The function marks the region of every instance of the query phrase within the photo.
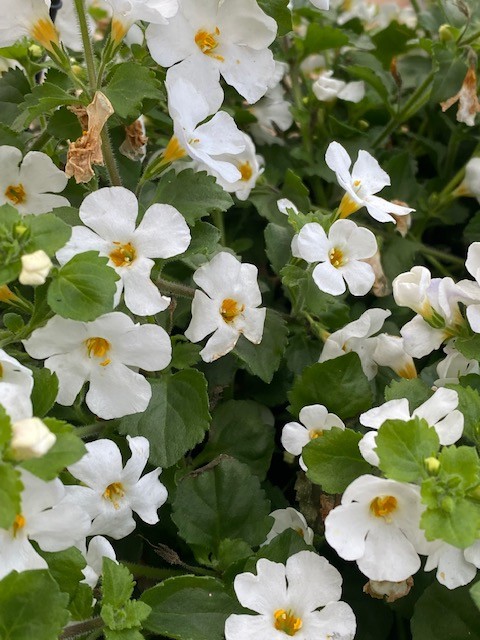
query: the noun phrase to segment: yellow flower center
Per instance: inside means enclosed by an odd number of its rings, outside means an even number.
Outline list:
[[[336,268],[343,266],[348,260],[344,255],[341,249],[337,248],[332,248],[329,253],[329,259],[331,264]]]
[[[208,55],[222,62],[225,60],[222,56],[213,53],[218,46],[218,36],[220,35],[220,31],[217,26],[214,32],[210,32],[204,29],[198,30],[195,36],[195,42],[204,55]]]
[[[289,636],[294,636],[302,627],[303,623],[301,618],[295,616],[291,610],[278,609],[274,613],[274,625],[275,629],[282,631]]]
[[[362,205],[352,199],[348,193],[345,193],[341,201],[338,209],[338,213],[340,218],[346,218],[361,208]],[[354,185],[359,187],[359,181],[355,181]]]
[[[393,496],[388,495],[384,496],[377,496],[370,504],[370,510],[376,518],[384,518],[387,522],[391,522],[391,514],[397,510],[397,499]]]
[[[30,31],[31,37],[48,50],[52,50],[51,42],[58,46],[59,46],[59,38],[58,33],[53,23],[49,17],[38,19],[32,27]]]
[[[105,490],[103,494],[103,498],[110,501],[113,505],[115,509],[119,509],[119,502],[125,495],[125,491],[123,486],[121,482],[116,482],[109,485]]]
[[[115,248],[109,255],[110,259],[116,267],[123,267],[130,266],[134,261],[136,257],[136,252],[134,246],[130,243],[122,244],[119,242],[114,242]]]
[[[237,301],[233,299],[228,298],[224,299],[220,308],[220,313],[225,322],[230,323],[234,321],[236,317],[244,311],[246,305],[240,305]]]
[[[13,205],[23,204],[26,199],[26,193],[24,188],[22,184],[16,185],[9,185],[4,193],[5,197],[11,201]]]
[[[323,430],[317,430],[311,429],[313,430],[309,430],[309,436],[310,440],[312,440],[322,436],[323,434]]]
[[[23,529],[26,523],[26,520],[24,516],[20,514],[17,514],[14,521],[13,526],[13,533],[14,537],[16,537],[18,532],[22,529]]]
[[[247,161],[243,163],[241,163],[238,167],[239,172],[240,170],[241,176],[241,181],[247,182],[251,179],[253,174],[253,170],[249,162]]]
[[[186,156],[187,154],[185,150],[180,144],[176,136],[172,136],[167,146],[162,153],[163,159],[162,165],[163,164],[171,163],[182,158]]]
[[[106,366],[110,364],[111,360],[105,357],[109,351],[111,347],[110,343],[106,339],[99,337],[92,337],[85,340],[85,344],[87,349],[88,355],[91,359],[92,356],[104,360],[98,364],[101,366]]]

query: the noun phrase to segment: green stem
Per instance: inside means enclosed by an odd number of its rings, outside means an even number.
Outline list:
[[[59,640],[71,640],[85,635],[91,631],[103,628],[104,627],[104,623],[101,617],[100,616],[84,621],[77,624],[74,624],[65,629],[61,635]]]
[[[87,438],[91,436],[96,435],[101,432],[107,427],[113,426],[118,424],[118,420],[110,420],[108,421],[100,422],[87,425],[80,427],[76,427],[75,434],[81,438]]]
[[[74,0],[75,8],[77,13],[80,29],[88,75],[90,87],[92,91],[95,89],[97,80],[96,79],[96,72],[94,54],[87,23],[86,12],[84,0]]]
[[[122,181],[118,169],[116,160],[113,151],[108,131],[108,127],[106,123],[102,130],[101,135],[103,156],[109,179],[111,186],[122,186]]]
[[[226,246],[226,236],[225,231],[224,216],[222,211],[214,211],[212,214],[212,219],[215,225],[220,233],[220,241],[222,245]]]
[[[325,342],[329,334],[323,325],[319,322],[314,319],[309,313],[304,311],[302,315],[307,321],[313,333],[323,342]]]
[[[477,39],[480,38],[480,30],[475,32],[472,35],[467,38],[462,42],[462,38],[458,41],[457,45],[460,45],[465,46],[473,42]]]
[[[166,280],[162,278],[157,278],[156,284],[162,294],[171,295],[169,294],[179,297],[185,297],[183,298],[193,299],[195,292],[193,288],[174,282]]]

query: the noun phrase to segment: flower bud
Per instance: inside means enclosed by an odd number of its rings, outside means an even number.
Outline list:
[[[13,423],[12,428],[12,437],[10,446],[13,457],[17,460],[26,460],[43,456],[56,443],[56,437],[39,418],[33,417],[32,418],[24,419]]]
[[[456,197],[463,196],[467,196],[480,198],[480,157],[473,157],[467,162],[465,169],[465,177],[461,184],[457,187],[453,193]]]
[[[432,314],[432,309],[427,295],[427,291],[431,281],[431,276],[429,271],[424,267],[417,266],[412,268],[409,272],[403,273],[396,277],[392,283],[394,299],[398,306],[407,307],[425,317],[429,318]]]
[[[381,366],[386,366],[390,368],[401,377],[405,379],[413,379],[417,377],[417,371],[412,357],[405,351],[403,338],[384,333],[377,336],[377,342],[373,357],[374,361]]]
[[[442,42],[445,42],[453,40],[455,36],[454,35],[451,25],[447,24],[442,24],[439,29],[438,32],[439,37]]]
[[[425,467],[427,471],[430,475],[437,475],[440,467],[440,461],[436,458],[432,456],[427,458],[424,461]]]
[[[20,283],[26,285],[39,285],[44,284],[49,273],[53,265],[47,254],[41,249],[30,254],[26,254],[21,257],[22,269],[19,278]]]

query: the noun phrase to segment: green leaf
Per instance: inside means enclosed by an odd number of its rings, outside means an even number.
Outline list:
[[[480,435],[480,394],[477,389],[474,389],[469,386],[465,387],[459,384],[446,385],[451,389],[455,390],[458,394],[459,400],[458,408],[464,416],[464,436],[473,442],[478,442]]]
[[[49,287],[48,294],[48,303],[53,311],[64,318],[88,322],[113,309],[113,300],[116,289],[115,283],[119,278],[114,269],[108,266],[108,258],[99,256],[97,252],[89,251],[75,256],[61,268]]]
[[[161,177],[158,183],[155,195],[155,202],[170,204],[178,209],[186,219],[189,224],[195,224],[196,220],[217,211],[223,212],[228,210],[233,204],[232,197],[219,186],[213,177],[208,175],[204,172],[194,172],[191,168],[176,174],[172,170]]]
[[[144,435],[150,442],[150,459],[152,463],[164,467],[172,466],[189,450],[201,441],[210,424],[209,403],[206,380],[202,373],[192,369],[186,369],[174,374],[163,374],[160,378],[150,380],[152,388],[152,398],[146,410],[142,413],[123,417],[119,426],[120,433],[134,436]]]
[[[201,455],[202,461],[210,461],[221,454],[227,454],[248,465],[254,473],[263,479],[269,469],[274,446],[274,418],[270,411],[265,407],[253,401],[242,401],[230,400],[218,406],[215,411],[210,429],[208,442]],[[241,420],[241,430],[237,427]]]
[[[307,477],[313,482],[322,486],[323,490],[330,494],[342,493],[353,480],[360,476],[371,472],[371,465],[364,460],[358,448],[362,435],[350,429],[343,430],[334,426],[331,430],[326,431],[319,437],[312,440],[303,448],[302,456],[307,467]]]
[[[372,406],[373,399],[370,385],[362,370],[359,357],[356,353],[349,353],[338,358],[321,363],[317,363],[305,369],[302,374],[296,379],[292,389],[288,396],[291,404],[291,413],[297,415],[304,406],[315,404],[324,404],[330,412],[334,413],[343,419],[354,417],[367,410]]]
[[[186,252],[186,255],[195,255],[197,254],[210,255],[215,252],[221,235],[219,230],[214,226],[206,222],[197,221],[195,225],[191,230],[191,242]]]
[[[292,228],[288,228],[275,223],[269,223],[266,228],[264,233],[265,237],[266,249],[267,256],[275,272],[278,274],[291,258],[291,243],[293,236]]]
[[[12,435],[11,424],[11,420],[6,411],[2,405],[0,405],[0,453],[5,446],[9,443]]]
[[[0,77],[0,119],[2,123],[10,125],[18,115],[18,105],[22,103],[24,99],[24,95],[30,92],[30,85],[24,73],[19,69],[10,69]]]
[[[103,560],[102,581],[102,605],[110,605],[115,608],[119,608],[129,601],[134,589],[135,583],[132,575],[127,567],[112,560],[104,556]]]
[[[399,24],[397,21],[393,20],[386,28],[375,33],[372,37],[372,41],[375,45],[375,54],[381,61],[386,69],[389,67],[393,58],[407,51],[407,42],[415,37],[415,31],[403,24]]]
[[[75,598],[79,589],[80,584],[84,577],[82,570],[87,564],[81,552],[76,547],[72,547],[63,551],[51,552],[47,552],[39,550],[40,555],[45,559],[48,565],[50,573],[57,583],[61,591],[68,594],[71,600]],[[92,590],[86,585],[82,585],[88,588],[91,607],[93,597]]]
[[[285,564],[289,557],[303,550],[312,550],[312,546],[307,544],[302,536],[296,531],[292,529],[287,529],[277,536],[267,545],[260,547],[254,558],[246,566],[245,570],[249,571],[253,571],[257,560],[261,558],[265,558],[274,562]]]
[[[127,600],[121,607],[117,608],[109,604],[102,605],[101,614],[102,618],[110,630],[117,631],[129,630],[137,628],[141,628],[143,621],[147,619],[150,613],[151,609],[148,605],[143,602],[134,600]],[[123,638],[125,636],[121,635],[119,637]]]
[[[76,115],[65,107],[61,107],[53,113],[47,125],[47,132],[53,137],[60,140],[76,140],[82,136],[82,129],[79,121]]]
[[[17,514],[21,513],[21,494],[23,487],[19,472],[11,465],[7,463],[0,463],[0,528],[5,529],[9,529],[12,525]]]
[[[467,71],[467,67],[464,61],[456,56],[454,51],[447,49],[442,43],[434,43],[434,58],[437,68],[434,78],[430,98],[430,104],[436,104],[453,96],[460,90],[462,83]]]
[[[45,416],[54,404],[57,396],[59,387],[57,375],[46,368],[40,369],[33,369],[34,386],[31,396],[33,407],[33,415],[41,418]]]
[[[259,377],[266,383],[271,383],[274,374],[278,368],[287,344],[288,329],[286,321],[276,312],[271,309],[267,309],[263,335],[261,343],[256,345],[247,340],[244,336],[241,336],[234,350],[234,352],[246,366],[246,368],[250,373]]]
[[[480,624],[479,613],[470,596],[468,586],[450,590],[436,582],[435,582],[425,590],[416,603],[414,614],[411,623],[411,627],[413,640],[480,640]]]
[[[420,378],[416,378],[414,379],[408,379],[394,380],[385,388],[384,395],[386,401],[406,398],[409,404],[410,412],[412,412],[432,396],[432,389]]]
[[[462,549],[470,546],[476,541],[478,530],[480,526],[480,506],[469,501],[463,498],[458,498],[452,501],[448,509],[442,508],[427,509],[421,516],[420,527],[424,529],[427,540],[441,539],[449,544]],[[422,487],[422,499],[425,494],[423,485]]]
[[[226,458],[204,471],[194,472],[183,479],[178,486],[174,501],[172,518],[179,530],[179,534],[187,543],[200,546],[217,553],[221,540],[226,538],[243,540],[252,546],[258,545],[264,541],[271,526],[270,521],[267,517],[270,511],[270,504],[260,486],[258,478],[252,474],[247,466],[234,459]]]
[[[138,117],[141,113],[142,101],[148,98],[158,101],[162,95],[161,84],[156,78],[154,71],[134,62],[123,62],[116,66],[112,75],[103,91],[112,104],[116,114],[121,118],[125,119]]]
[[[72,229],[65,222],[52,213],[45,213],[47,214],[27,216],[23,219],[23,223],[30,227],[31,238],[26,248],[29,252],[40,250],[45,251],[49,256],[53,256],[57,251],[65,245],[70,238]]]
[[[258,0],[259,5],[267,15],[271,16],[277,23],[278,27],[278,36],[284,36],[292,30],[292,24],[291,13],[288,4],[288,0]]]
[[[29,94],[25,96],[24,102],[17,107],[17,116],[12,124],[12,128],[16,131],[20,131],[27,127],[34,119],[63,105],[79,104],[79,98],[66,92],[65,90],[50,82],[47,81],[43,83],[35,86]]]
[[[480,582],[476,582],[473,587],[470,588],[470,595],[473,600],[475,603],[478,609],[480,609]]]
[[[144,625],[145,629],[159,636],[181,640],[223,640],[225,621],[230,614],[240,612],[238,605],[226,592],[221,582],[212,577],[180,576],[165,580],[160,584],[146,591],[142,595],[141,600],[152,608],[152,612]]]
[[[33,570],[20,573],[12,572],[0,582],[0,639],[5,640],[57,640],[69,618],[67,609],[68,595],[61,592],[55,580],[47,571],[39,570]]]
[[[429,426],[427,421],[415,418],[407,422],[400,420],[388,420],[383,423],[378,432],[376,439],[376,452],[380,459],[379,467],[387,477],[398,481],[416,483],[426,475],[425,464],[425,459],[436,456],[440,445],[438,436],[434,428]]]
[[[336,49],[349,44],[349,38],[343,30],[334,27],[330,25],[321,25],[315,22],[311,22],[308,27],[304,42],[304,57],[326,50],[334,48]]]
[[[476,334],[474,336],[468,337],[458,337],[455,341],[455,348],[463,355],[468,359],[474,359],[480,361],[480,335]]]
[[[43,480],[50,481],[57,477],[60,472],[66,467],[80,460],[86,454],[86,449],[82,440],[76,435],[73,427],[65,422],[54,418],[43,418],[45,424],[56,436],[56,441],[52,448],[45,454],[39,458],[35,458],[22,462],[21,466]]]

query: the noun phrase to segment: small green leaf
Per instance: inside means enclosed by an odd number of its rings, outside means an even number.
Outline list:
[[[31,237],[26,249],[30,252],[41,250],[45,251],[49,256],[53,256],[55,252],[64,246],[71,236],[71,228],[62,220],[52,213],[48,213],[37,216],[25,216],[23,223],[30,227]]]
[[[132,575],[127,567],[112,560],[104,556],[103,560],[102,583],[102,605],[110,605],[115,608],[119,608],[129,601],[134,589],[135,583]]]
[[[456,339],[455,344],[455,348],[463,355],[468,359],[474,359],[480,361],[480,335],[476,334],[474,336],[468,337],[460,337]]]
[[[0,404],[0,451],[9,443],[12,435],[11,425],[11,421],[3,406]]]
[[[60,269],[50,285],[48,292],[48,303],[53,311],[62,317],[86,322],[91,321],[113,309],[113,300],[116,289],[115,283],[119,278],[114,269],[108,266],[108,258],[99,256],[97,252],[89,251],[75,256]]]
[[[468,386],[465,387],[459,384],[454,384],[447,387],[454,390],[458,393],[459,401],[458,408],[464,416],[464,436],[473,442],[478,442],[480,437],[480,395],[479,391]]]
[[[302,451],[302,456],[308,469],[307,476],[311,481],[322,486],[323,490],[331,494],[342,493],[353,480],[360,476],[371,472],[371,466],[362,457],[358,447],[362,435],[350,429],[343,430],[335,427],[330,430],[324,432],[322,436],[310,441]]]
[[[333,48],[337,49],[348,44],[349,39],[344,30],[336,28],[330,25],[321,25],[315,22],[311,22],[308,27],[304,43],[303,57]]]
[[[79,104],[79,99],[74,95],[69,94],[65,90],[50,82],[47,81],[41,84],[35,85],[31,92],[25,96],[24,102],[17,107],[17,116],[12,124],[12,128],[16,131],[20,131],[27,127],[34,119],[63,105]]]
[[[134,62],[123,62],[115,67],[112,75],[103,91],[112,104],[116,114],[121,118],[125,119],[138,117],[141,112],[142,101],[148,98],[158,101],[162,97],[161,83],[156,79],[154,71]]]
[[[55,402],[58,392],[58,380],[57,375],[46,368],[40,369],[33,369],[34,386],[31,397],[33,408],[33,414],[40,418],[44,417],[53,406]]]
[[[10,69],[0,77],[0,118],[2,123],[10,125],[18,115],[18,105],[24,101],[24,95],[30,92],[30,86],[26,76],[20,69]]]
[[[291,12],[288,6],[288,0],[258,0],[259,5],[267,15],[271,16],[276,22],[278,26],[278,36],[284,36],[292,30],[292,25]]]
[[[7,463],[0,463],[0,528],[5,529],[9,529],[12,525],[17,514],[21,513],[21,494],[23,487],[19,472],[11,465]]]
[[[420,378],[413,379],[408,379],[394,380],[386,387],[384,392],[385,400],[387,401],[406,398],[409,404],[410,412],[412,412],[432,396],[432,389]]]

